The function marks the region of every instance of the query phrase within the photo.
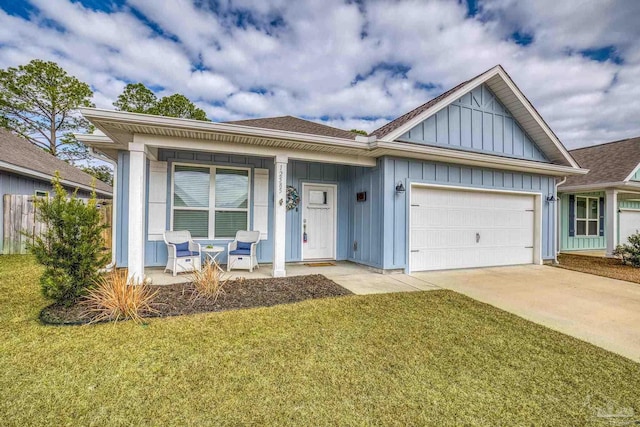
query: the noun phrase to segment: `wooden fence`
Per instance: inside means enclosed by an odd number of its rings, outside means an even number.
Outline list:
[[[3,197],[3,254],[27,254],[26,245],[32,238],[32,236],[40,234],[44,228],[44,224],[37,220],[37,214],[34,202],[34,196],[5,194]],[[112,246],[112,200],[98,200],[98,204],[102,213],[102,223],[107,225],[102,234],[105,244],[105,251],[110,251]]]

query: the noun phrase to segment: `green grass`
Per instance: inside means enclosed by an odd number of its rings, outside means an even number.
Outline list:
[[[606,351],[449,291],[393,294],[309,301],[285,306],[165,319],[153,319],[143,326],[128,322],[78,327],[46,327],[37,322],[38,311],[48,303],[39,294],[37,279],[40,270],[29,257],[0,256],[0,422],[4,425],[344,425],[608,425],[593,417],[597,407],[632,408],[640,419],[640,365]]]

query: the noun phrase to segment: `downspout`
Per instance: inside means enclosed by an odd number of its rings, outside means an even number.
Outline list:
[[[555,184],[555,194],[556,200],[554,209],[555,209],[554,233],[555,243],[556,244],[554,254],[554,265],[559,263],[558,259],[558,255],[560,250],[560,238],[558,230],[559,230],[559,223],[561,219],[560,216],[560,211],[559,207],[560,200],[558,196],[558,187],[563,184],[567,181],[566,175],[563,179]]]
[[[112,203],[112,225],[111,223],[112,234],[111,262],[99,271],[102,272],[109,272],[116,266],[116,246],[117,239],[116,228],[117,220],[116,222],[117,206],[117,162],[108,158],[105,156],[95,151],[93,147],[89,147],[89,154],[93,157],[101,161],[111,164],[113,168]]]

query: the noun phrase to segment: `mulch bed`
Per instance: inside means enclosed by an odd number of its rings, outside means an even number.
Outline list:
[[[228,281],[217,301],[196,296],[193,285],[189,283],[158,286],[150,286],[152,291],[158,291],[152,304],[157,313],[143,313],[141,317],[164,317],[184,315],[207,312],[215,312],[256,307],[264,307],[299,302],[303,300],[352,295],[350,291],[321,275],[309,275],[284,278],[252,279],[248,280],[232,280]],[[46,307],[40,314],[41,321],[48,324],[67,325],[74,325],[90,323],[90,319],[84,315],[84,309],[80,303],[69,307],[54,305]]]
[[[619,259],[579,255],[563,254],[559,254],[558,259],[559,263],[557,267],[591,274],[631,282],[640,283],[640,268],[635,268],[628,265],[623,265]]]

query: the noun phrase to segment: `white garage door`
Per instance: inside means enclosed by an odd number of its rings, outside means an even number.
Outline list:
[[[464,191],[416,187],[411,190],[410,261],[410,271],[417,271],[507,265],[534,263],[534,196],[504,193],[496,193],[476,191]]]
[[[628,237],[633,234],[637,233],[640,228],[640,211],[630,210],[622,210],[621,209],[619,219],[620,222],[619,229],[620,244],[628,243]]]

